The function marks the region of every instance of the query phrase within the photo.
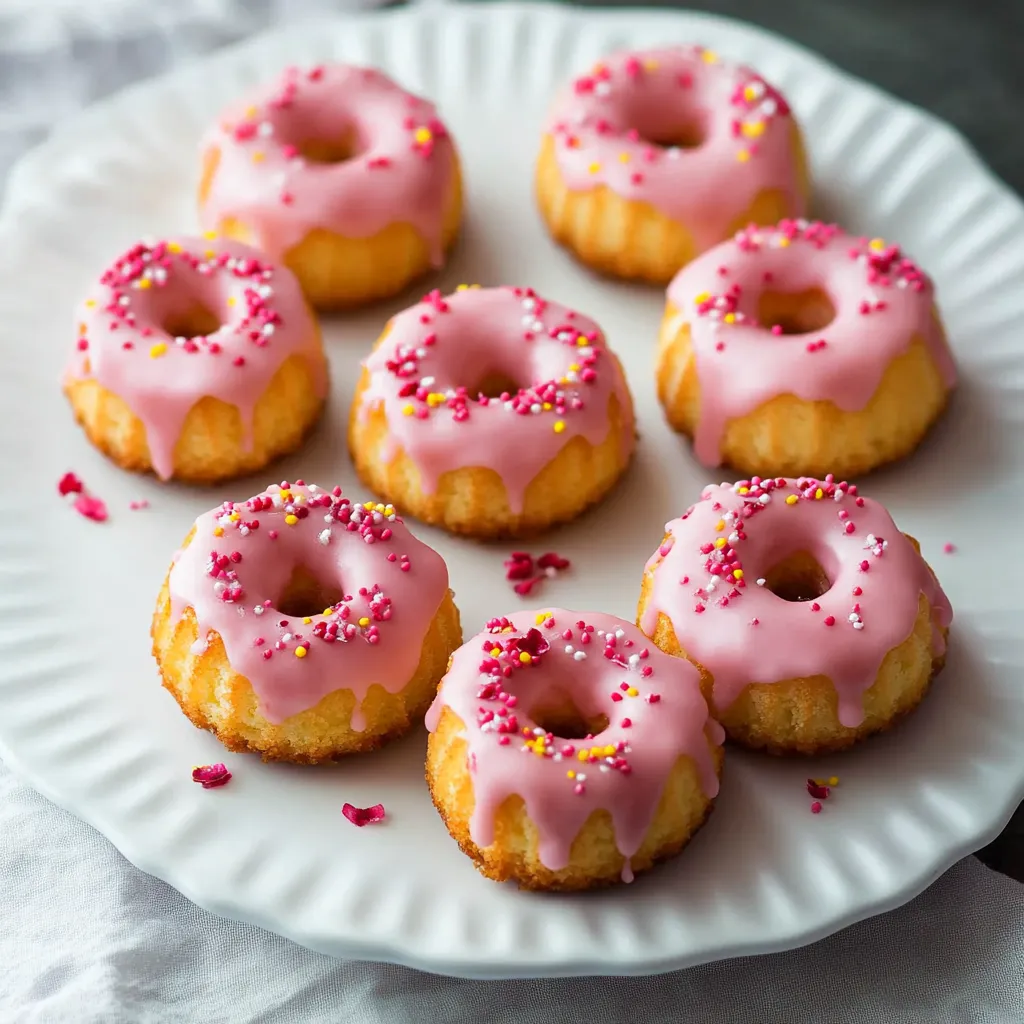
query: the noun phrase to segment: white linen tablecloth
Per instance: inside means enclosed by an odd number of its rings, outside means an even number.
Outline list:
[[[254,927],[223,921],[195,907],[168,886],[139,872],[93,829],[45,800],[0,767],[0,1021],[117,1024],[236,1022],[391,1024],[426,1022],[585,1024],[681,1024],[697,1022],[856,1024],[949,1022],[1024,1023],[1024,887],[969,858],[956,866],[907,907],[857,925],[803,950],[706,966],[655,978],[472,982],[439,978],[395,966],[335,961]],[[137,78],[152,75],[285,18],[346,8],[356,0],[82,0],[5,0],[0,6],[0,182],[14,158],[45,135],[52,122]]]

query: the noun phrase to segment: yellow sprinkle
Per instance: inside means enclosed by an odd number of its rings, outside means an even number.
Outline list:
[[[742,579],[744,574],[742,569],[733,570],[733,575],[735,579]]]
[[[749,493],[749,488],[744,486],[739,488],[737,493],[741,495],[745,495],[745,494]]]
[[[87,325],[84,323],[79,323],[78,331],[79,335],[85,335],[87,332]]]
[[[881,238],[875,238],[870,241],[869,246],[872,250],[877,251],[885,250],[885,241]]]
[[[461,292],[469,289],[469,285],[465,284],[459,284],[456,289],[457,292]]]
[[[603,752],[604,756],[613,756],[616,752],[616,747],[610,744],[603,747]]]
[[[724,529],[726,524],[724,520],[719,520],[716,526],[716,532],[720,532]]]
[[[228,306],[231,307],[235,306],[237,302],[236,296],[229,296],[226,301]]]
[[[369,626],[370,622],[370,618],[364,616],[359,619],[358,623],[360,627],[365,627]]]
[[[793,505],[797,503],[798,499],[797,495],[791,495],[786,498],[786,505]]]
[[[299,521],[297,516],[293,514],[289,514],[285,516],[285,523],[290,526],[295,524]]]
[[[555,433],[562,433],[565,429],[565,425],[564,421],[558,420],[553,424],[553,429]]]
[[[323,612],[323,616],[328,616],[332,614],[333,610],[334,609],[330,607],[326,607]]]
[[[216,251],[213,249],[208,249],[204,251],[204,256],[208,259],[212,259],[216,257]]]
[[[824,495],[822,488],[818,488],[815,493],[815,499],[820,500]]]
[[[566,774],[569,779],[574,779],[576,776],[576,771],[569,769]]]
[[[295,649],[294,653],[297,658],[304,658],[307,654],[307,648],[300,646]]]
[[[709,292],[705,291],[695,297],[694,302],[698,304],[702,303],[706,301],[711,297]]]
[[[750,152],[744,149],[737,152],[737,160],[740,162],[745,162],[749,161],[750,157]]]
[[[544,611],[536,613],[535,619],[535,623],[539,625],[543,622],[548,618],[548,612]]]
[[[627,695],[631,697],[637,697],[639,692],[637,688],[633,687],[629,687],[626,692]]]
[[[529,664],[532,660],[531,655],[525,651],[521,651],[519,655],[519,659],[520,663],[525,664]]]
[[[594,65],[593,70],[593,75],[600,75],[606,70],[606,66],[602,63],[599,62]]]
[[[253,163],[258,163],[262,162],[265,158],[265,153],[259,150],[255,150],[252,154],[251,158]]]
[[[748,102],[756,99],[758,95],[758,92],[753,85],[747,85],[744,89],[744,97]]]
[[[765,123],[762,121],[744,123],[742,127],[742,133],[747,137],[756,138],[762,135],[765,129]]]
[[[712,64],[718,62],[718,55],[714,51],[706,50],[702,54],[702,58],[705,63]]]
[[[289,501],[292,497],[292,493],[290,489],[282,489],[279,493],[282,500],[285,501]]]
[[[305,624],[309,624],[313,621],[311,617],[304,617],[303,619],[303,623]]]
[[[579,372],[580,368],[579,364],[574,363],[569,366],[570,372]]]
[[[363,503],[364,510],[369,511],[373,511],[375,507],[375,502],[371,501],[368,501]]]
[[[723,321],[728,324],[732,324],[736,321],[736,317],[734,313],[728,313],[723,317]]]
[[[444,403],[446,400],[446,396],[442,393],[429,393],[427,397],[427,405],[432,408]]]
[[[576,344],[577,347],[584,347],[590,344],[590,340],[586,337],[582,335],[577,337]]]
[[[727,542],[726,538],[719,537],[714,542],[714,546],[720,549],[725,546]]]
[[[646,70],[653,71],[658,69],[659,65],[658,61],[654,59],[648,59],[643,62],[643,66]]]
[[[580,750],[577,754],[578,761],[585,761],[588,756],[588,751],[584,750]]]
[[[631,158],[631,154],[628,152],[621,152],[619,155],[619,161],[624,164],[629,162]]]
[[[162,342],[157,342],[150,347],[149,354],[151,358],[158,358],[166,354],[168,347],[166,343]]]
[[[232,512],[229,516],[229,520],[233,522],[237,522],[241,518],[240,513],[236,512]]]
[[[258,113],[258,107],[251,105],[245,109],[244,116],[250,119],[255,118]]]
[[[839,784],[839,777],[833,776],[828,779],[828,784],[831,786],[835,786]]]
[[[410,403],[405,405],[404,404],[402,411],[404,415],[409,416],[413,415],[415,411],[414,406]]]
[[[600,172],[601,168],[601,164],[598,162],[592,162],[588,168],[589,173],[596,174]]]
[[[203,233],[203,237],[209,240],[215,240],[218,236],[218,232],[210,230]],[[179,246],[177,249],[171,251],[181,251]],[[171,246],[169,244],[168,249],[171,250]]]
[[[87,308],[93,308],[97,305],[96,300],[92,299],[87,299],[85,304]]]
[[[497,647],[493,647],[490,652],[490,656],[496,658],[501,654],[501,649]]]
[[[137,287],[140,289],[149,289],[152,283],[149,278],[140,278],[137,283]]]
[[[219,526],[216,526],[213,531],[214,536],[218,537],[223,536],[224,532],[223,528]]]
[[[544,402],[542,405],[543,411],[549,411],[553,408],[552,404],[548,402]]]
[[[169,242],[166,247],[167,251],[173,254],[177,254],[182,252],[182,248],[179,243],[173,242]],[[212,233],[213,237],[216,237],[216,233]]]
[[[414,138],[417,143],[423,144],[429,142],[434,137],[430,129],[426,127],[419,127],[414,134]]]

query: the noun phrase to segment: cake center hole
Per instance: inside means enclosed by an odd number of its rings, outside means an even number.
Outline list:
[[[185,309],[172,311],[164,319],[161,325],[166,334],[172,337],[192,338],[211,335],[221,327],[221,320],[207,308],[198,302]]]
[[[569,697],[557,694],[552,697],[547,698],[538,706],[531,709],[530,716],[538,727],[560,738],[571,740],[597,736],[608,727],[609,721],[606,715],[585,716]]]
[[[298,566],[294,570],[283,592],[275,603],[276,609],[285,616],[296,618],[310,617],[322,614],[325,609],[338,603],[344,595],[340,588],[325,583],[304,566]]]
[[[645,141],[655,146],[688,150],[698,148],[704,144],[707,136],[707,131],[704,122],[695,115],[673,125],[655,128],[653,130],[641,133]]]
[[[466,390],[471,396],[483,395],[489,398],[500,398],[502,394],[514,395],[520,390],[520,384],[512,377],[500,371],[491,371],[481,378],[475,386]]]
[[[789,602],[804,602],[813,600],[821,596],[831,588],[831,582],[827,573],[814,556],[805,551],[798,551],[774,565],[765,575],[765,587],[778,597]]]
[[[303,140],[298,143],[296,148],[305,160],[311,163],[322,164],[341,164],[358,155],[359,148],[352,132],[337,138],[312,138]]]
[[[758,309],[758,319],[761,324],[770,327],[776,325],[780,326],[784,335],[801,335],[819,331],[826,327],[834,320],[836,313],[834,305],[828,295],[819,287],[800,292],[765,291],[760,295]]]

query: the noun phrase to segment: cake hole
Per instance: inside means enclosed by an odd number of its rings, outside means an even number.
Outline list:
[[[778,324],[784,335],[801,335],[819,331],[826,327],[835,319],[836,311],[830,297],[819,287],[800,292],[765,291],[760,295],[758,306],[758,319],[760,323],[770,327]]]
[[[665,148],[675,148],[689,150],[698,148],[704,144],[707,136],[706,128],[703,122],[697,119],[692,119],[672,128],[643,133],[644,140],[653,145]]]
[[[500,371],[494,371],[487,374],[472,388],[467,389],[470,395],[483,395],[489,398],[499,398],[503,394],[515,395],[520,389],[520,385],[514,378]]]
[[[274,607],[285,616],[296,618],[310,617],[322,614],[325,609],[338,603],[344,595],[338,587],[326,584],[315,576],[310,570],[303,566],[298,566],[293,571],[284,591],[274,603]]]
[[[831,582],[827,573],[815,557],[806,551],[798,551],[774,565],[764,576],[766,588],[781,599],[790,602],[804,602],[813,600],[821,596],[831,588]]]
[[[609,721],[606,715],[585,716],[570,698],[556,695],[554,700],[549,699],[539,706],[531,708],[530,716],[538,727],[562,739],[571,740],[597,736],[608,727]]]
[[[358,155],[359,151],[353,135],[349,133],[342,137],[333,139],[315,138],[307,139],[298,143],[296,147],[303,158],[310,163],[323,164],[341,164]]]
[[[201,304],[197,303],[186,309],[173,311],[166,316],[161,325],[164,332],[171,337],[194,338],[214,334],[221,326],[221,320],[207,308]]]

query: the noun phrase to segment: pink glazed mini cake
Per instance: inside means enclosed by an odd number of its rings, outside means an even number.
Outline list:
[[[435,291],[391,320],[365,364],[350,418],[349,445],[359,476],[375,492],[410,515],[454,532],[481,537],[530,534],[572,519],[605,496],[628,467],[635,445],[634,406],[620,365],[594,321],[528,288],[463,288],[445,298]]]
[[[595,269],[620,277],[666,283],[681,266],[749,223],[768,223],[804,214],[809,192],[808,174],[800,131],[784,96],[753,70],[724,61],[714,52],[701,46],[676,46],[645,51],[613,54],[574,81],[556,100],[542,142],[535,179],[539,207],[553,237]]]
[[[723,756],[721,727],[710,717],[697,672],[688,662],[663,654],[631,623],[600,613],[578,613],[555,608],[495,619],[455,653],[429,713],[426,775],[434,803],[452,836],[485,876],[531,889],[578,890],[633,880],[634,874],[678,853],[705,821],[717,795]]]

